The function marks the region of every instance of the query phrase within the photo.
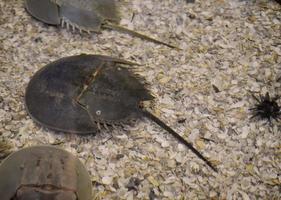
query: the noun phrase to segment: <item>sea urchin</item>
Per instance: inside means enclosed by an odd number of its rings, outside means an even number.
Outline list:
[[[255,98],[257,102],[257,104],[252,108],[249,109],[252,111],[252,117],[250,118],[257,118],[261,120],[269,120],[267,121],[271,123],[272,118],[273,119],[277,121],[281,118],[281,108],[278,104],[277,101],[279,98],[279,96],[274,96],[276,97],[271,98],[268,92],[267,92],[265,96],[260,95],[260,96],[259,100],[256,96],[253,95],[253,98]]]

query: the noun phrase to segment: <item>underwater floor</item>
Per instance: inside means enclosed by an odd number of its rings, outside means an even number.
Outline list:
[[[280,199],[281,186],[281,143],[280,122],[274,120],[270,123],[257,117],[252,119],[253,114],[249,109],[259,104],[253,96],[265,96],[267,91],[272,98],[281,94],[281,5],[274,1],[258,0],[204,0],[188,3],[184,0],[118,0],[121,17],[121,25],[166,42],[177,45],[181,50],[174,49],[143,40],[117,31],[104,30],[99,34],[87,34],[47,25],[33,18],[25,11],[23,1],[15,0],[0,0],[0,138],[10,142],[13,151],[26,147],[36,145],[49,144],[64,148],[80,158],[92,176],[94,199],[161,199],[166,200],[171,199],[244,199]],[[80,54],[105,54],[141,64],[132,68],[136,73],[145,78],[155,98],[154,103],[146,105],[150,110],[190,142],[218,168],[218,173],[214,172],[202,161],[170,135],[148,119],[138,120],[133,124],[102,131],[94,135],[83,136],[53,131],[36,124],[26,112],[24,102],[25,89],[32,75],[45,65],[62,57]],[[277,99],[277,104],[281,106],[281,101]]]

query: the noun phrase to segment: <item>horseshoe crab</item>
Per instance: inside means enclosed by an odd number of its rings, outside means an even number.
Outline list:
[[[118,25],[120,21],[119,13],[118,13],[116,4],[114,0],[25,0],[25,6],[27,11],[35,18],[45,23],[52,25],[65,25],[69,29],[71,26],[73,30],[77,29],[81,31],[91,32],[95,32],[99,33],[102,28],[114,29],[123,32],[125,32],[132,35],[152,42],[168,46],[169,47],[178,49],[176,46],[160,41],[145,35],[126,28]]]
[[[71,154],[61,149],[50,146],[34,146],[36,147],[31,147],[20,150],[12,154],[4,160],[0,166],[0,194],[2,200],[70,200],[91,200],[91,191],[92,184],[89,175],[87,171],[79,160]]]
[[[216,170],[209,161],[200,154],[194,147],[168,126],[142,106],[143,101],[153,100],[153,97],[143,83],[143,79],[134,75],[130,70],[121,65],[134,65],[136,64],[120,59],[98,55],[88,55],[82,54],[82,55],[67,57],[60,59],[45,66],[34,75],[27,86],[25,97],[25,104],[28,112],[35,121],[51,129],[55,130],[80,134],[95,133],[100,129],[101,125],[105,126],[125,122],[131,119],[146,117],[152,120],[171,134],[195,153],[200,158],[206,162],[212,169]]]

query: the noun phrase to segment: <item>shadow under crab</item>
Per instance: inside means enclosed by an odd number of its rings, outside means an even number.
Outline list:
[[[106,126],[112,124],[129,122],[128,120],[146,117],[152,120],[171,134],[187,147],[201,159],[205,161],[216,172],[216,168],[189,143],[172,129],[142,106],[142,102],[153,100],[153,97],[143,83],[143,79],[133,74],[129,69],[124,67],[124,65],[135,65],[134,63],[119,59],[106,56],[96,55],[87,55],[83,55],[73,56],[60,59],[45,66],[35,74],[28,85],[25,96],[25,102],[27,110],[31,117],[37,122],[51,129],[66,132],[70,132],[80,134],[96,133],[102,125]]]

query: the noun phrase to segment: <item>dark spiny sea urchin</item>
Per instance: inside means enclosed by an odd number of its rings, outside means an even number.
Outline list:
[[[265,96],[260,95],[260,98],[257,98],[257,97],[253,95],[253,97],[257,102],[253,108],[249,108],[252,112],[252,117],[250,118],[257,118],[261,120],[269,120],[267,121],[271,123],[272,118],[273,119],[277,121],[281,118],[281,108],[278,104],[277,101],[279,98],[279,96],[274,96],[276,97],[271,98],[268,92],[267,92]]]

